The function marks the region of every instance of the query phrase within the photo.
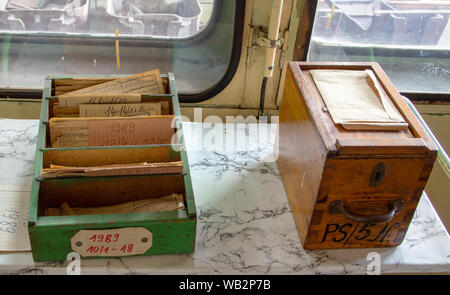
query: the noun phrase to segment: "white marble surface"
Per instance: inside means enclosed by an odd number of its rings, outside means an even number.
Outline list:
[[[218,134],[232,135],[232,128],[228,126],[222,130],[215,128],[216,141],[212,140],[214,133],[210,130],[201,130],[197,124],[184,124],[186,138],[191,149],[188,153],[198,214],[196,250],[192,254],[147,256],[103,259],[83,259],[81,265],[81,274],[365,274],[369,262],[366,258],[368,253],[375,251],[381,255],[381,273],[450,273],[450,238],[426,195],[423,195],[404,241],[400,246],[392,248],[327,250],[305,251],[301,246],[278,170],[275,162],[269,162],[273,148],[272,142],[261,143],[250,151],[231,149],[210,148],[196,149],[194,143],[203,142],[219,142]],[[0,185],[25,186],[31,183],[38,120],[0,120]],[[34,263],[30,253],[0,253],[0,274],[66,274],[66,262]],[[240,126],[235,133],[239,139],[249,138],[251,143],[257,142],[254,133]],[[277,126],[273,124],[271,141]]]

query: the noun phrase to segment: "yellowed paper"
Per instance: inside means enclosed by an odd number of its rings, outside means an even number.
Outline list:
[[[117,79],[107,82],[84,88],[74,91],[63,94],[58,97],[64,97],[83,94],[91,94],[124,93],[147,94],[164,94],[164,89],[159,69],[149,71]]]
[[[30,246],[27,221],[30,195],[30,188],[28,187],[0,186],[0,252],[32,251]]]
[[[117,214],[139,212],[152,212],[171,211],[185,208],[184,203],[183,195],[174,193],[171,195],[128,202],[116,205],[99,207],[91,207],[81,208],[71,207],[71,210],[77,215],[87,215],[110,214]],[[59,216],[65,214],[58,208],[47,208],[44,212],[46,216]]]
[[[123,94],[119,93],[115,94],[112,92],[110,92],[99,94],[92,93],[88,94],[83,93],[79,94],[74,94],[73,92],[69,92],[69,93],[58,96],[58,105],[62,107],[76,107],[82,104],[118,104],[133,103],[137,103],[141,102],[141,94],[135,94],[131,93]]]
[[[69,120],[69,118],[53,118],[49,120],[50,132],[51,147],[81,147],[89,145],[89,136],[88,123],[87,121],[75,120],[78,118],[73,118],[74,120]]]
[[[150,116],[131,118],[120,117],[108,118],[53,118],[49,120],[50,134],[50,138],[52,147],[71,147],[94,146],[140,145],[159,144],[170,144],[175,131],[172,127],[172,121],[175,116]]]
[[[59,207],[61,213],[63,213],[60,215],[69,215],[71,216],[76,215],[75,213],[66,202],[64,202],[60,205],[60,209]]]
[[[78,106],[72,107],[60,106],[57,103],[53,105],[53,117],[78,117],[79,115],[79,108]]]
[[[87,105],[81,104],[79,107],[79,113],[80,117],[125,117],[140,116],[161,115],[161,103],[155,102],[157,103],[123,104],[101,104],[97,105],[85,104]]]
[[[395,130],[407,128],[407,124],[372,72],[373,71],[335,70],[311,70],[310,73],[318,89],[333,120],[337,124],[341,124],[344,128],[348,127],[352,129],[363,130]],[[394,123],[389,126],[389,123]]]
[[[183,161],[175,161],[177,162],[143,163],[138,163],[122,164],[87,167],[73,167],[54,165],[50,165],[50,168],[46,168],[42,170],[41,177],[46,178],[73,177],[91,177],[106,176],[129,175],[157,174],[182,173],[183,169]]]
[[[364,122],[360,123],[356,122],[344,122],[340,124],[346,129],[349,130],[383,130],[388,131],[401,130],[407,128],[408,124],[406,123],[372,123]]]
[[[372,88],[377,90],[376,94],[377,94],[382,104],[384,109],[388,115],[393,121],[401,123],[405,123],[405,121],[402,116],[385,91],[379,82],[372,70],[366,70],[365,72],[369,75],[370,79],[366,79],[369,84]]]

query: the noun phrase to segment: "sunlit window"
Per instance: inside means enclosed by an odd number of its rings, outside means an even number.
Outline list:
[[[62,32],[70,34],[99,34],[114,35],[117,29],[123,35],[162,38],[185,38],[195,35],[205,27],[211,15],[211,9],[212,1],[184,0],[162,0],[156,1],[138,0],[20,0],[0,0],[0,30],[18,33],[25,32],[38,32],[53,33]]]
[[[237,1],[219,0],[0,0],[0,48],[1,54],[0,89],[42,89],[46,75],[98,75],[131,74],[159,68],[162,73],[173,72],[175,76],[179,93],[193,95],[207,91],[219,83],[229,68],[233,47],[236,6]]]
[[[411,92],[427,92],[450,93],[450,26],[449,22],[450,8],[450,2],[442,0],[321,0],[318,4],[308,57],[309,61],[374,61],[379,63],[387,73],[396,86],[402,91]]]

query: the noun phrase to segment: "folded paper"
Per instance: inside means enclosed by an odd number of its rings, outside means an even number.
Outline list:
[[[364,71],[352,70],[311,70],[310,73],[315,84],[335,124],[341,124],[344,128],[354,130],[398,130],[407,128],[408,125],[380,84],[372,71],[368,70]]]

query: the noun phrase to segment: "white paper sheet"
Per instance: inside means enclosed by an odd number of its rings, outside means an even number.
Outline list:
[[[0,252],[8,252],[31,251],[27,224],[30,194],[30,187],[4,186],[3,184],[0,188]]]

